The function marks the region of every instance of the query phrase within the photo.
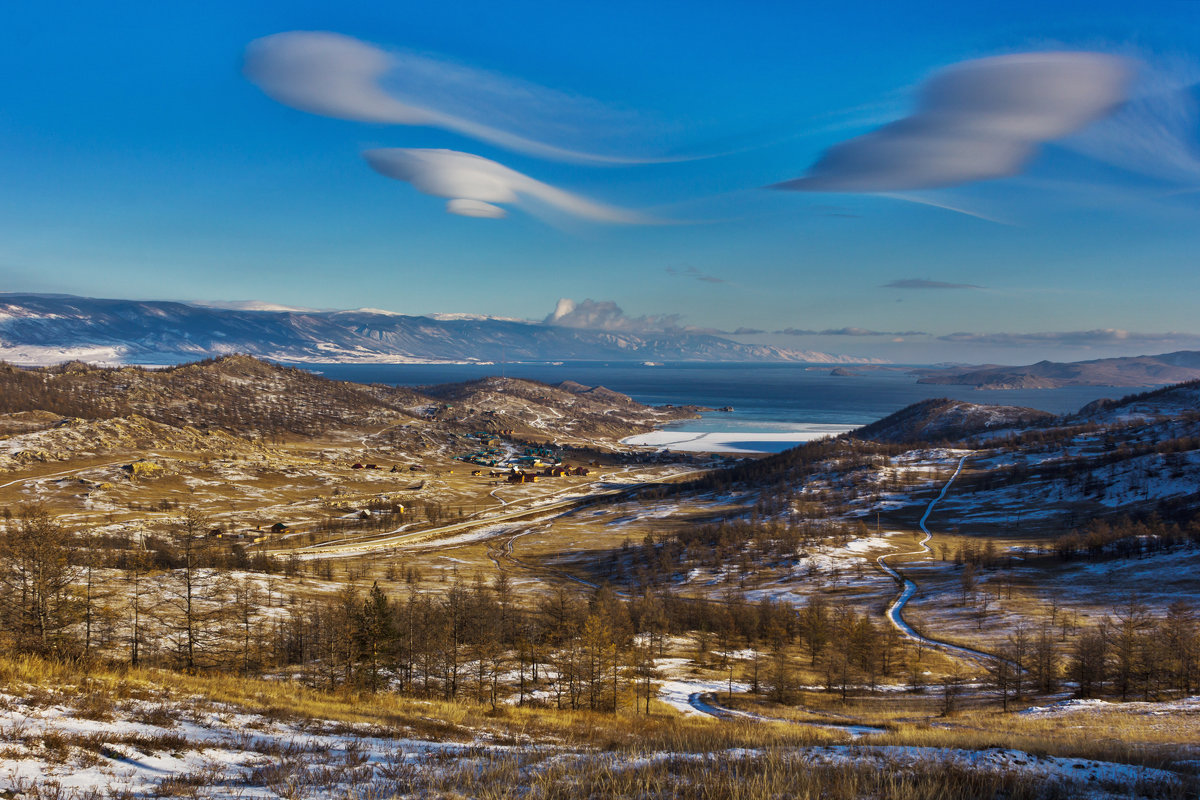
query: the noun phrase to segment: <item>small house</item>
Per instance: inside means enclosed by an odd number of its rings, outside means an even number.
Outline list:
[[[271,533],[280,534],[288,532],[290,529],[288,525],[282,522],[275,522],[269,529]]]

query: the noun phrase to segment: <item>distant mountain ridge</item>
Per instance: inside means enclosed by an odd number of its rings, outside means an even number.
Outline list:
[[[1056,388],[1067,386],[1156,386],[1200,379],[1200,351],[1178,351],[1172,353],[1131,357],[1109,358],[1067,363],[1046,361],[1020,367],[993,365],[965,368],[931,368],[917,371],[919,384],[967,385],[982,389],[1011,389]]]
[[[25,364],[49,364],[72,360],[114,363],[171,364],[236,353],[294,363],[418,363],[589,360],[608,361],[741,361],[831,363],[870,363],[874,360],[736,342],[719,336],[680,329],[657,332],[608,331],[467,315],[410,316],[370,309],[350,311],[252,310],[165,301],[141,301],[16,293],[0,295],[0,359]]]

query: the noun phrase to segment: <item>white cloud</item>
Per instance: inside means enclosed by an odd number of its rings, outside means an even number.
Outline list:
[[[878,129],[827,149],[804,177],[777,184],[775,188],[809,191],[850,192],[885,192],[950,186],[1019,174],[1034,157],[1040,144],[1064,137],[1114,112],[1127,98],[1133,75],[1131,63],[1119,57],[1090,52],[1049,52],[1008,55],[965,62],[940,71],[923,85],[916,113]]]
[[[505,216],[505,210],[496,204],[518,204],[524,199],[531,199],[579,217],[602,222],[633,224],[656,224],[655,220],[630,211],[594,202],[541,182],[496,162],[473,154],[441,149],[384,148],[365,151],[362,155],[375,171],[387,177],[407,182],[422,193],[448,199],[447,212],[466,216],[495,218]]]
[[[626,316],[622,309],[613,301],[595,301],[589,298],[577,303],[569,298],[562,298],[558,302],[554,311],[544,319],[543,324],[566,327],[616,331],[643,332],[657,332],[680,329],[680,316],[675,314],[667,315],[653,315],[634,318]]]
[[[244,74],[268,96],[285,105],[322,116],[372,123],[437,127],[523,153],[565,161],[601,163],[650,163],[644,160],[600,155],[560,147],[511,131],[532,129],[561,137],[605,126],[614,130],[629,126],[617,124],[619,116],[597,103],[442,60],[400,51],[390,51],[345,35],[318,31],[293,31],[271,35],[252,42],[245,51]]]
[[[469,217],[498,219],[507,217],[507,211],[503,208],[487,202],[472,199],[456,198],[448,201],[446,207],[448,213]]]
[[[1117,113],[1071,138],[1065,145],[1088,156],[1134,172],[1165,180],[1194,182],[1200,179],[1200,151],[1197,147],[1197,134],[1200,129],[1200,105],[1197,101],[1197,85],[1200,81],[1200,65],[1188,60],[1156,57],[1153,64],[1144,67],[1135,94]]]

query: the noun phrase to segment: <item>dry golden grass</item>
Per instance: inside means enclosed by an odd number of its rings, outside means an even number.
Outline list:
[[[24,657],[0,656],[0,686],[33,698],[40,692],[47,704],[77,697],[81,691],[90,696],[108,695],[114,702],[131,698],[159,700],[200,696],[212,703],[223,704],[273,719],[338,723],[391,736],[463,742],[482,739],[499,743],[553,743],[613,750],[656,749],[684,752],[700,752],[735,747],[799,746],[834,741],[827,732],[794,726],[757,724],[752,722],[723,723],[711,718],[682,717],[660,705],[650,717],[627,710],[618,715],[531,707],[502,706],[494,712],[488,705],[415,698],[389,693],[327,692],[286,681],[253,679],[217,673],[192,675],[152,668],[84,668],[75,664]]]
[[[836,693],[803,692],[796,705],[788,706],[736,694],[732,703],[721,697],[722,704],[771,717],[807,722],[851,723],[886,728],[886,733],[872,736],[870,744],[883,744],[965,749],[1010,748],[1038,755],[1093,759],[1154,767],[1170,767],[1174,762],[1195,760],[1200,754],[1200,714],[1181,712],[1146,713],[1116,704],[1092,710],[1045,714],[1004,713],[997,707],[995,698],[973,694],[960,697],[955,711],[943,715],[942,696],[936,691],[919,694],[902,693],[851,697],[844,703]]]
[[[328,693],[280,681],[249,680],[225,675],[186,675],[153,669],[83,668],[74,664],[0,655],[0,686],[38,705],[70,704],[80,714],[103,719],[113,708],[134,705],[168,729],[155,741],[129,742],[153,749],[188,747],[170,728],[174,717],[197,705],[251,713],[309,730],[494,745],[522,745],[516,749],[470,747],[452,754],[434,751],[413,759],[380,764],[364,789],[376,797],[580,798],[875,798],[947,800],[963,797],[1022,798],[1073,797],[1083,786],[1051,785],[1036,770],[979,769],[966,762],[895,758],[875,745],[899,745],[971,750],[1010,748],[1041,756],[1064,756],[1169,768],[1178,760],[1195,756],[1195,718],[1137,717],[1114,711],[1059,715],[1004,715],[974,707],[947,718],[913,719],[929,713],[936,697],[854,698],[842,705],[821,693],[804,693],[804,708],[788,708],[736,696],[732,705],[798,721],[853,721],[883,725],[889,732],[870,737],[862,751],[812,750],[804,746],[846,743],[846,735],[801,724],[685,718],[658,712],[652,717],[505,707],[495,713],[481,705],[415,699],[390,694]],[[270,786],[298,786],[308,779],[304,761],[281,756],[265,760],[250,778]],[[1186,798],[1197,788],[1187,775],[1179,779],[1136,778],[1138,794],[1150,798]],[[64,759],[68,750],[104,753],[102,739],[74,741],[38,734],[41,751]],[[205,783],[197,773],[165,777],[161,791],[175,797]],[[37,785],[26,787],[28,797],[45,797]]]

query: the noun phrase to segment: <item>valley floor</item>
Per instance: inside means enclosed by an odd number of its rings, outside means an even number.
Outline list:
[[[468,438],[422,422],[388,423],[268,441],[173,431],[139,418],[61,423],[37,415],[8,419],[13,434],[0,440],[0,503],[13,509],[0,552],[5,639],[38,656],[0,653],[0,798],[208,797],[317,798],[463,797],[1184,798],[1200,794],[1200,529],[1145,513],[1175,509],[1197,492],[1196,419],[1157,424],[1170,435],[1088,425],[1058,433],[1018,431],[940,447],[825,440],[753,463],[630,449],[602,437],[572,439],[570,463],[589,471],[518,484],[460,460]],[[34,583],[32,565],[58,564],[57,583]],[[1092,524],[1090,515],[1116,508],[1141,516]],[[525,446],[507,440],[495,447],[515,459]]]

